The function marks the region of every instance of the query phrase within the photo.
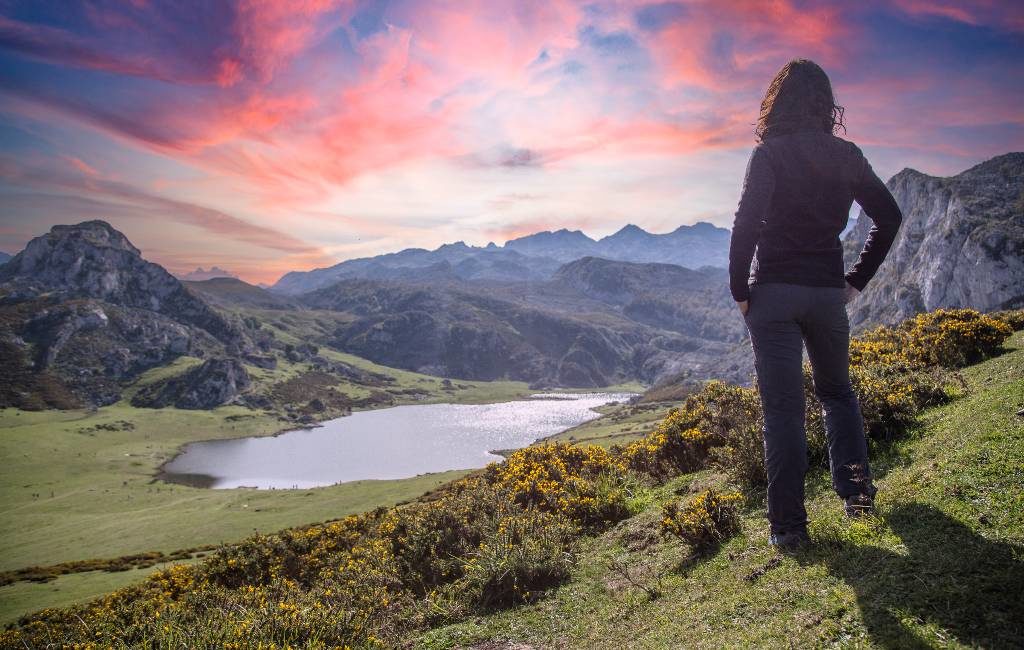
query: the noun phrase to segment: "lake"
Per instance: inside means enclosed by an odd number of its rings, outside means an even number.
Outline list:
[[[291,431],[274,436],[198,442],[187,445],[180,454],[163,466],[160,479],[209,488],[253,487],[263,489],[307,488],[357,480],[405,478],[431,472],[484,467],[489,462],[503,460],[490,451],[519,448],[601,416],[593,408],[612,402],[623,402],[633,396],[628,393],[542,393],[525,400],[479,405],[446,404],[408,405],[360,412],[325,422],[317,428]]]

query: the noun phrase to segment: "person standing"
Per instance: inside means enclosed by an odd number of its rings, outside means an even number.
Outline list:
[[[872,512],[876,489],[872,482],[861,410],[849,377],[849,323],[845,305],[866,287],[891,247],[903,217],[895,200],[856,145],[835,135],[843,126],[843,109],[836,104],[830,80],[822,68],[812,61],[798,58],[786,64],[773,79],[762,102],[756,129],[757,143],[750,156],[732,231],[729,256],[730,291],[742,314],[750,336],[762,406],[770,544],[787,550],[809,543],[804,496],[805,475],[808,469],[802,362],[804,345],[811,364],[815,393],[823,407],[833,487],[850,517]],[[873,223],[857,262],[846,271],[840,238],[854,200]]]

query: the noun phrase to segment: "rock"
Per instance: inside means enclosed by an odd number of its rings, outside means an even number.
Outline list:
[[[45,300],[21,304],[19,313],[30,314],[23,322],[14,324],[15,331],[0,329],[0,338],[9,337],[12,343],[23,342],[31,356],[31,368],[36,372],[51,372],[60,378],[83,403],[99,406],[116,402],[120,397],[122,384],[151,368],[166,364],[183,355],[202,356],[206,349],[215,349],[219,344],[206,331],[191,328],[153,311],[116,306],[96,300],[76,300],[53,304]]]
[[[0,268],[0,292],[10,299],[23,299],[48,295],[65,300],[78,298],[97,299],[113,305],[154,311],[181,323],[202,329],[226,345],[243,347],[245,343],[241,332],[202,300],[187,290],[180,282],[159,265],[146,261],[124,235],[103,221],[90,221],[72,225],[54,226],[49,233],[31,240],[23,250]]]
[[[863,293],[848,305],[852,328],[859,329],[881,323],[892,324],[921,312],[941,308],[969,307],[984,311],[1024,306],[1024,153],[1011,153],[989,160],[950,178],[933,177],[911,169],[904,169],[887,182],[904,215],[903,223],[889,255]],[[847,268],[854,263],[872,224],[862,210],[856,224],[844,241]]]
[[[213,358],[179,376],[142,388],[131,401],[134,406],[154,408],[163,408],[169,406],[185,409],[209,409],[229,403],[250,387],[250,379],[241,362],[233,358]]]
[[[57,356],[72,336],[78,333],[108,327],[109,318],[100,305],[93,303],[80,304],[62,305],[52,309],[45,309],[38,313],[27,322],[22,331],[28,338],[35,338],[39,344],[39,354],[35,365],[42,370],[48,369],[54,362]]]
[[[185,355],[200,357],[249,354],[253,347],[240,328],[211,307],[160,266],[147,261],[123,234],[102,221],[89,221],[74,225],[53,227],[48,234],[32,239],[23,250],[0,268],[0,340],[11,353],[0,358],[0,372],[26,377],[20,381],[41,393],[68,389],[85,405],[101,406],[119,400],[122,388],[141,373]],[[0,407],[26,403],[68,403],[64,397],[22,399],[9,392],[0,398]],[[21,349],[17,341],[24,341],[30,348]],[[41,374],[33,380],[25,372]]]

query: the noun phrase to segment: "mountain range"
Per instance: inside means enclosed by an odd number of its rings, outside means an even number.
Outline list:
[[[596,240],[577,230],[544,231],[508,241],[502,246],[491,243],[484,247],[469,246],[462,242],[446,244],[434,250],[412,248],[395,253],[346,261],[331,267],[305,272],[288,272],[271,289],[276,292],[295,295],[325,287],[341,279],[356,278],[382,280],[400,280],[426,278],[433,280],[490,281],[515,282],[548,280],[565,263],[586,257],[599,257],[615,261],[668,263],[694,269],[706,266],[723,267],[727,265],[729,230],[704,222],[689,226],[682,226],[667,234],[652,234],[635,225],[627,225],[612,235]]]
[[[37,408],[113,403],[143,374],[186,357],[202,361],[200,366],[168,371],[162,382],[134,392],[133,403],[203,408],[243,398],[251,384],[281,359],[308,366],[326,387],[331,373],[376,387],[386,380],[316,354],[319,347],[356,355],[389,366],[455,379],[517,379],[538,387],[597,387],[628,381],[681,384],[715,377],[748,384],[753,371],[745,327],[729,295],[726,271],[720,266],[729,233],[703,223],[658,236],[630,226],[598,242],[575,230],[539,233],[497,246],[473,247],[460,243],[357,260],[312,272],[287,274],[272,292],[227,276],[185,283],[143,257],[124,235],[100,220],[55,227],[0,267],[0,405]],[[922,310],[939,307],[1012,308],[1024,303],[1024,153],[1012,153],[989,160],[951,178],[937,178],[907,168],[888,182],[905,216],[891,253],[863,294],[848,307],[854,329],[892,322]],[[599,249],[634,258],[676,254],[701,262],[698,269],[662,262],[610,259],[592,254]],[[862,213],[843,241],[850,262],[860,249],[871,223]],[[271,322],[295,344],[283,341],[262,325]]]

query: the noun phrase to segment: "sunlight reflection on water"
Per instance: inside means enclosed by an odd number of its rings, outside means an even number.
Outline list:
[[[356,480],[405,478],[424,473],[481,467],[502,458],[488,451],[525,447],[539,438],[552,435],[600,416],[593,408],[611,402],[627,401],[632,393],[540,393],[527,400],[481,405],[436,404],[403,406],[360,412],[323,423],[318,429],[289,431],[277,436],[200,442],[187,445],[182,453],[164,466],[162,479],[213,488],[257,487],[262,489],[306,488]]]

